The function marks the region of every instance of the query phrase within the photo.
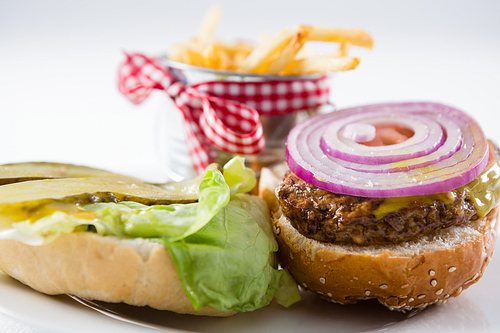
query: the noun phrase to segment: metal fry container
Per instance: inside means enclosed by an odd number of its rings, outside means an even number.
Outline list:
[[[171,99],[165,98],[159,110],[156,125],[156,137],[158,153],[161,165],[168,178],[173,181],[179,181],[196,176],[186,144],[186,135],[183,116]],[[252,155],[244,155],[248,166],[257,172],[263,167],[285,160],[285,145],[288,132],[298,123],[313,115],[332,111],[334,108],[330,101],[330,95],[324,105],[312,108],[302,109],[281,115],[264,115],[260,114],[259,118],[262,125],[266,146],[262,152]],[[161,64],[171,72],[180,83],[187,85],[215,81],[244,82],[262,82],[316,79],[325,75],[284,76],[253,74],[240,73],[231,71],[224,71],[190,65],[172,61],[166,58],[161,58]],[[214,161],[222,165],[232,158],[234,154],[218,149]],[[328,77],[328,86],[331,92],[331,77]]]

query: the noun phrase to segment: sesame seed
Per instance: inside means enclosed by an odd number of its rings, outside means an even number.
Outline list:
[[[471,283],[472,282],[479,277],[480,274],[478,273],[476,273],[471,279],[465,282],[465,284]]]
[[[429,269],[429,275],[431,276],[435,276],[435,271],[431,269],[430,271]]]
[[[451,296],[449,294],[445,294],[444,298],[449,298]]]
[[[436,291],[436,295],[441,295],[443,293],[443,289],[442,288]]]
[[[414,301],[414,298],[410,298],[408,301],[409,303]]]
[[[460,288],[457,290],[457,292],[459,295],[462,291],[462,287],[458,287]]]
[[[307,288],[307,284],[305,283],[302,284],[304,288]]]
[[[453,266],[449,268],[448,271],[450,272],[454,272],[456,269],[457,268]]]
[[[409,284],[406,284],[400,287],[404,289],[409,287]]]
[[[319,280],[322,284],[325,284],[326,280],[324,277],[320,277]]]
[[[318,294],[323,295],[323,292],[319,291],[317,291]]]
[[[383,284],[379,286],[381,289],[387,289],[388,287],[388,285],[387,284]]]
[[[369,296],[371,292],[368,290],[366,290],[365,293],[366,296]]]
[[[416,297],[419,299],[422,299],[426,297],[425,294],[422,294]]]
[[[430,283],[434,288],[437,284],[437,281],[434,279],[433,278],[430,282]]]
[[[329,297],[332,297],[332,294],[331,293],[327,293],[328,298]]]
[[[275,226],[274,231],[276,235],[280,235],[281,229],[280,227],[276,227]]]

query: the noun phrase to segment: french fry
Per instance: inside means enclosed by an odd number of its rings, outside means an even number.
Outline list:
[[[315,55],[314,51],[312,50],[310,46],[306,43],[299,51],[296,55],[294,60],[297,60]]]
[[[297,75],[306,74],[323,73],[335,71],[343,71],[350,70],[356,68],[360,61],[359,58],[344,57],[322,56],[315,56],[294,61],[285,68],[280,74],[285,75]]]
[[[189,64],[197,66],[203,66],[203,57],[201,53],[202,50],[197,47],[196,44],[190,43],[177,43],[172,46],[169,51],[168,56],[169,59],[175,61]]]
[[[267,74],[272,74],[276,75],[280,73],[286,66],[292,62],[297,54],[303,46],[307,40],[309,34],[313,28],[308,26],[299,26],[293,38],[289,42],[283,49],[281,53],[275,60],[270,63],[266,71]]]
[[[263,73],[267,68],[269,64],[272,60],[272,56],[275,55],[283,49],[290,41],[294,37],[294,32],[287,29],[283,29],[283,30],[271,38],[271,39],[260,44],[253,50],[237,69],[239,71],[244,72]]]
[[[220,47],[220,44],[216,43],[211,43],[204,49],[202,54],[203,58],[203,63],[205,67],[217,69],[222,69],[227,70],[231,65],[231,55],[224,50],[224,49]]]
[[[230,54],[219,48],[218,52],[220,61],[220,69],[227,70],[232,66],[233,58]]]
[[[254,47],[252,44],[245,42],[239,42],[231,44],[219,43],[215,43],[221,52],[220,57],[226,59],[226,65],[222,66],[222,69],[232,70],[236,70],[246,57],[253,51]]]
[[[243,52],[237,52],[233,54],[231,58],[231,64],[228,69],[231,70],[237,70],[241,65],[248,55],[249,54],[247,54]]]
[[[220,61],[218,53],[216,47],[213,43],[207,45],[204,49],[202,53],[203,59],[203,66],[209,68],[220,69]]]
[[[176,43],[171,46],[169,50],[167,55],[169,59],[175,61],[180,62],[184,62],[185,60],[185,56],[186,48],[180,43]]]
[[[353,28],[348,29],[344,28],[334,28],[318,26],[314,26],[312,31],[309,36],[309,39],[313,41],[334,42],[341,43],[345,42],[349,42],[353,45],[365,47],[372,49],[373,45],[373,41],[369,33],[361,29]]]
[[[219,48],[220,48],[230,55],[233,55],[239,53],[248,55],[249,54],[254,50],[254,45],[247,42],[240,41],[232,44],[218,43],[217,44]]]
[[[207,45],[211,40],[214,32],[216,28],[219,24],[221,16],[221,9],[219,5],[212,5],[208,10],[205,15],[200,26],[198,32],[196,39],[203,45]]]
[[[335,57],[346,57],[348,56],[351,45],[351,43],[349,42],[342,42],[337,50],[333,55]]]

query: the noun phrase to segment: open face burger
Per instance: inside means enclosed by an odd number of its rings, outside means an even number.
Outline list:
[[[0,220],[0,270],[36,290],[48,294],[69,294],[93,300],[142,306],[188,314],[216,316],[227,316],[240,312],[251,311],[268,305],[274,297],[281,305],[288,306],[300,298],[297,287],[287,272],[278,269],[275,254],[277,244],[273,236],[268,211],[264,201],[257,196],[244,194],[252,189],[256,182],[254,172],[244,167],[243,159],[237,157],[226,164],[222,170],[210,167],[198,178],[184,182],[153,185],[128,177],[78,166],[42,163],[31,163],[0,166]]]
[[[449,106],[433,103],[399,103],[362,106],[313,117],[298,125],[290,132],[287,142],[287,168],[266,169],[262,172],[259,191],[273,210],[273,228],[279,247],[278,256],[281,264],[301,286],[333,302],[354,303],[360,300],[375,298],[390,309],[404,311],[444,302],[450,297],[458,295],[480,279],[493,254],[500,188],[500,162],[496,146],[488,141],[477,122],[464,112]]]

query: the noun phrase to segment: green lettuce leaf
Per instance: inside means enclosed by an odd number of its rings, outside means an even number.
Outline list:
[[[251,191],[255,187],[256,183],[256,179],[255,174],[253,170],[245,166],[244,158],[239,156],[233,158],[224,165],[223,170],[223,174],[226,182],[231,190],[231,195],[239,193],[245,193]]]
[[[92,222],[87,219],[80,219],[66,213],[58,211],[48,216],[41,218],[34,223],[30,223],[26,221],[20,222],[12,223],[11,228],[0,231],[0,239],[13,239],[32,246],[38,246],[50,242],[62,233],[69,233],[77,231],[84,231],[88,230],[88,225]],[[99,223],[95,226],[102,229]]]
[[[173,194],[177,194],[184,198],[190,198],[196,201],[198,197],[199,192],[199,187],[201,183],[205,177],[206,172],[203,174],[201,174],[191,179],[186,180],[178,182],[172,182],[161,184],[155,184],[159,187],[168,192]],[[218,164],[213,163],[208,165],[205,171],[210,170],[218,170]]]
[[[196,310],[208,305],[220,310],[252,311],[269,304],[274,296],[281,305],[288,306],[300,299],[297,287],[286,271],[277,269],[274,253],[277,249],[277,244],[272,234],[269,216],[261,199],[257,197],[239,194],[235,196],[206,226],[195,234],[173,243],[162,239],[172,256],[185,290]]]

